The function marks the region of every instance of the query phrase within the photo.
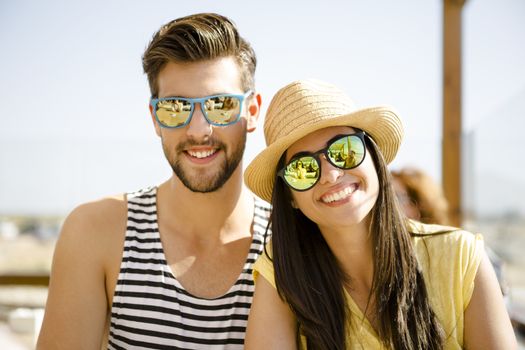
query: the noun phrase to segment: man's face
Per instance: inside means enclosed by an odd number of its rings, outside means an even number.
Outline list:
[[[197,103],[192,118],[188,125],[175,129],[161,128],[153,117],[156,131],[161,138],[165,155],[174,172],[183,184],[192,191],[201,193],[212,192],[220,189],[237,169],[241,163],[245,146],[248,123],[250,104],[253,99],[251,95],[243,102],[241,118],[237,123],[226,126],[214,126],[209,124],[202,113],[201,105]],[[240,70],[232,57],[226,57],[208,61],[189,63],[180,63],[170,62],[160,72],[158,77],[159,97],[178,97],[195,98],[227,93],[240,94],[244,93],[241,87]]]

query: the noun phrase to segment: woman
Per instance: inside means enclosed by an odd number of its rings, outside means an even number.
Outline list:
[[[272,242],[254,267],[256,290],[249,319],[245,349],[295,349],[299,347],[311,349],[460,349],[511,349],[517,346],[494,274],[484,253],[482,237],[450,227],[430,226],[406,219],[400,211],[392,186],[387,164],[393,160],[401,143],[403,131],[399,117],[389,108],[379,107],[357,110],[347,96],[334,86],[316,81],[298,81],[288,85],[278,92],[269,106],[264,127],[268,147],[254,159],[245,171],[245,181],[252,192],[273,204],[271,220]],[[291,170],[299,162],[317,162],[318,175],[294,182]],[[355,162],[346,162],[340,156],[349,154],[354,150]]]

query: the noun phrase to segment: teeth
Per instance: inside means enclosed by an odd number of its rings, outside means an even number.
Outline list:
[[[191,151],[189,150],[187,151],[190,156],[201,159],[201,158],[205,158],[210,156],[216,152],[216,150],[212,149],[213,150],[203,151]]]
[[[347,187],[340,191],[329,195],[323,196],[320,200],[325,203],[329,203],[347,198],[348,196],[354,192],[357,186],[353,185],[354,186]]]

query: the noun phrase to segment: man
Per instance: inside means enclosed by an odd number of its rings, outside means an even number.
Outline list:
[[[242,179],[242,160],[247,132],[254,131],[262,99],[254,90],[255,55],[249,44],[240,37],[234,24],[227,18],[214,14],[199,14],[178,19],[165,25],[155,34],[143,57],[143,68],[148,77],[152,97],[150,105],[151,116],[167,159],[173,170],[173,176],[161,185],[129,194],[82,205],[74,210],[65,221],[55,252],[46,311],[37,349],[100,349],[106,342],[109,349],[149,348],[192,349],[241,349],[253,293],[251,266],[261,252],[268,208],[254,198],[244,186]]]

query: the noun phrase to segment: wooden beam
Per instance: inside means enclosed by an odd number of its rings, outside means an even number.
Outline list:
[[[0,286],[5,285],[15,285],[38,286],[49,286],[49,279],[50,279],[49,275],[41,274],[30,275],[30,274],[17,275],[13,274],[2,274],[0,277]]]
[[[449,203],[450,225],[460,226],[462,221],[461,155],[462,151],[461,144],[462,137],[461,106],[461,34],[461,14],[465,0],[444,0],[443,27],[443,121],[442,154],[442,177],[444,193]]]

